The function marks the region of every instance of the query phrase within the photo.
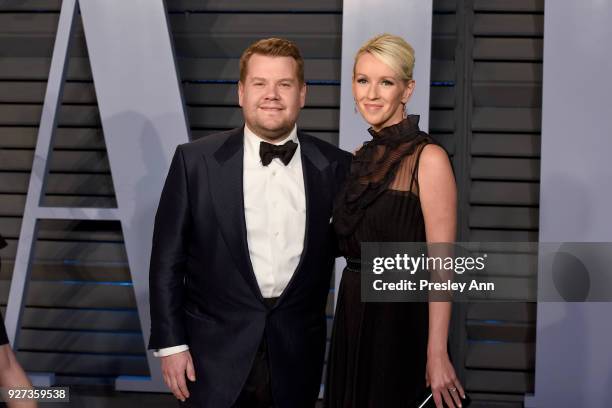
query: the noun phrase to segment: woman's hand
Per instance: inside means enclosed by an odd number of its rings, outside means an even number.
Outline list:
[[[458,408],[462,407],[460,396],[465,399],[465,393],[460,382],[457,378],[455,371],[446,352],[441,352],[433,355],[428,355],[426,371],[426,384],[431,388],[435,404],[437,408],[444,408],[443,402],[450,408]]]

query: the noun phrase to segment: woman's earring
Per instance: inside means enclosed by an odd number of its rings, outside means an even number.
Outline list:
[[[406,119],[408,115],[407,114],[406,107],[406,103],[404,102],[402,102],[403,109],[402,110],[402,115],[403,119]]]
[[[355,114],[358,113],[357,104],[356,100],[355,102],[354,100],[354,112]]]

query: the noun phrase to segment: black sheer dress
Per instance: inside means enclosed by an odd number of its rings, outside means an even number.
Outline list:
[[[325,393],[325,406],[329,408],[384,407],[415,407],[417,400],[424,394],[428,330],[428,303],[361,303],[359,272],[349,266],[344,270],[339,290],[330,351],[328,360]],[[418,129],[418,116],[410,116],[401,122],[376,132],[370,129],[373,139],[365,144],[355,155],[345,187],[338,197],[334,210],[334,227],[339,239],[340,250],[345,257],[360,259],[360,242],[426,242],[424,220],[418,194],[418,161],[424,146],[434,142],[431,137]]]

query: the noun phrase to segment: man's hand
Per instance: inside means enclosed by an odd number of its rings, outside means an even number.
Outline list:
[[[189,350],[167,356],[161,357],[161,365],[163,377],[165,382],[176,398],[184,402],[190,396],[185,378],[187,376],[188,379],[193,382],[196,380],[193,362]]]

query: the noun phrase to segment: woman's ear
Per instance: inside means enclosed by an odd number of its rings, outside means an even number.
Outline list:
[[[413,93],[415,88],[415,84],[416,84],[414,80],[409,80],[404,90],[402,97],[402,103],[406,105],[409,101]]]

